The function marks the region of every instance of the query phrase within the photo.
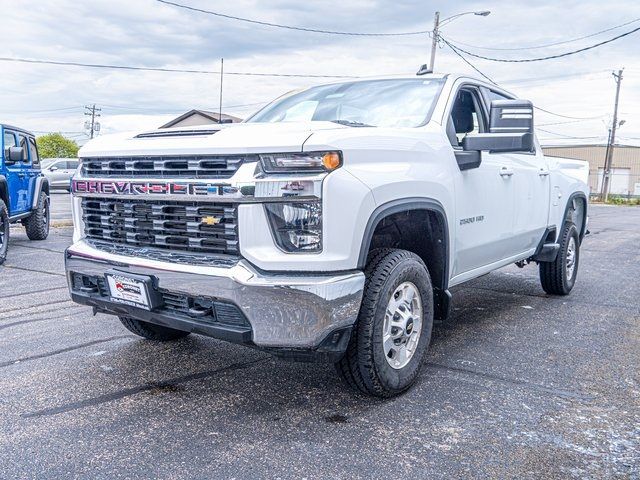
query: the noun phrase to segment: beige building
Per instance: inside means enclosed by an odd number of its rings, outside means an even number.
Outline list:
[[[612,174],[610,184],[610,193],[616,195],[629,195],[640,196],[640,146],[615,145],[612,164]],[[607,149],[607,145],[549,145],[541,147],[546,155],[585,160],[589,162],[590,166],[589,184],[592,194],[598,194],[602,188],[603,167]]]
[[[205,125],[221,123],[219,121],[220,116],[219,113],[203,110],[193,109],[163,125],[159,128],[185,127]],[[222,119],[223,123],[237,123],[243,120],[239,118],[231,115],[222,114]]]

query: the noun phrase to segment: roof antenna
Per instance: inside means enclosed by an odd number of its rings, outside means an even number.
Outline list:
[[[420,68],[416,74],[417,75],[419,76],[427,74],[433,73],[433,70],[429,68],[427,64],[423,64]]]

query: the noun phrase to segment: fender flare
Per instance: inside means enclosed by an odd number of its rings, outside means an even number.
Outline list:
[[[445,209],[440,202],[432,198],[414,197],[410,198],[394,200],[379,206],[374,210],[370,216],[365,229],[358,259],[358,269],[365,269],[367,257],[375,229],[381,220],[390,215],[404,211],[413,210],[426,210],[435,212],[442,218],[445,236],[444,241],[445,256],[444,263],[444,277],[442,280],[442,290],[448,289],[450,258],[450,252],[449,245],[450,237],[449,224]]]
[[[575,208],[575,204],[576,200],[581,199],[584,203],[584,208],[582,220],[580,225],[578,225],[579,229],[579,239],[581,243],[586,233],[586,227],[588,208],[588,201],[587,197],[584,192],[578,191],[570,195],[568,200],[564,211],[563,222],[565,221],[568,215],[569,211],[571,207]]]
[[[431,278],[434,284],[434,320],[445,320],[449,317],[452,297],[448,289],[450,260],[451,253],[449,248],[450,236],[449,224],[445,209],[440,202],[432,198],[420,197],[413,198],[399,199],[378,206],[370,216],[365,229],[358,260],[358,268],[364,270],[373,235],[377,226],[382,219],[393,214],[411,210],[424,210],[436,213],[441,218],[444,236],[444,262],[442,278],[438,279]]]
[[[37,205],[40,193],[44,191],[49,197],[49,182],[47,178],[43,176],[39,176],[36,180],[36,183],[32,200],[32,210],[37,208]]]

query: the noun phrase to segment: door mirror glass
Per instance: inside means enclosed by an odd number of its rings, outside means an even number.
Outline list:
[[[462,146],[465,151],[515,152],[533,152],[535,148],[533,129],[533,106],[531,102],[526,100],[492,100],[491,105],[489,133],[469,134],[463,139]]]

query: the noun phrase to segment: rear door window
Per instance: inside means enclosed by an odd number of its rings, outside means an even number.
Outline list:
[[[29,163],[29,146],[28,142],[27,137],[21,134],[19,134],[19,146],[22,147],[23,151],[23,155],[22,160],[23,163]]]

